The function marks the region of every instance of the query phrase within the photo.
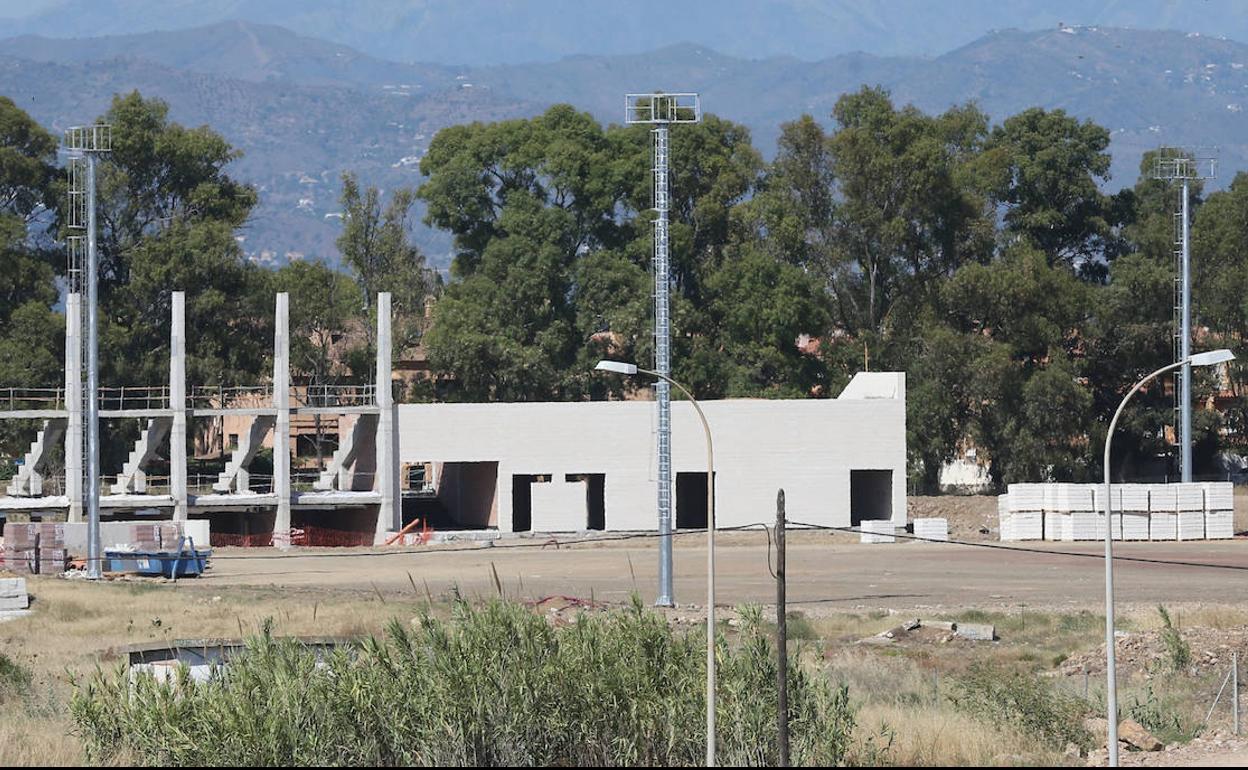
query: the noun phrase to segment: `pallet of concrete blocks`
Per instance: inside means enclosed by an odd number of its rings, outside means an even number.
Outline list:
[[[998,507],[1000,539],[1004,541],[1023,540],[1039,540],[1044,538],[1044,511],[1049,493],[1046,484],[1010,484],[1003,501],[1000,497]]]
[[[70,567],[70,559],[68,550],[63,547],[57,548],[40,548],[38,554],[38,574],[45,575],[56,575],[64,572]]]
[[[1150,539],[1150,494],[1147,484],[1120,484],[1112,487],[1111,499],[1114,512],[1121,520],[1121,539],[1126,540],[1144,541]]]
[[[1046,496],[1047,501],[1044,518],[1044,539],[1052,541],[1067,541],[1076,539],[1075,522],[1076,514],[1094,511],[1094,492],[1092,486],[1068,483],[1047,484],[1049,492]]]
[[[948,521],[944,518],[915,518],[913,522],[914,534],[918,542],[925,542],[938,541],[947,542],[949,538]]]
[[[895,543],[895,526],[891,520],[863,520],[859,526],[861,543]]]
[[[1167,485],[1175,489],[1177,521],[1177,539],[1182,541],[1197,540],[1205,539],[1205,514],[1204,491],[1202,484],[1189,482]]]
[[[6,544],[2,553],[3,567],[7,570],[16,574],[23,575],[38,574],[39,562],[39,550],[34,548],[17,548]]]
[[[1014,512],[1022,511],[1027,512],[1045,510],[1050,493],[1048,489],[1050,485],[1037,483],[1017,483],[1008,485],[1006,496],[1006,510]]]
[[[1234,537],[1234,514],[1233,485],[1229,482],[1209,482],[1202,485],[1204,489],[1206,509],[1205,514],[1205,533],[1207,539],[1228,539]]]
[[[29,606],[29,600],[25,578],[0,578],[0,611],[26,610]]]
[[[1177,491],[1173,485],[1165,484],[1149,484],[1150,540],[1176,540],[1178,536],[1178,516]]]

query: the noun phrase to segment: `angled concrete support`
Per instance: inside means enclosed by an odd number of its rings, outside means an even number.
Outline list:
[[[25,456],[23,463],[16,474],[10,481],[7,488],[7,494],[11,496],[41,496],[43,492],[43,470],[49,460],[52,447],[59,441],[66,428],[68,422],[66,418],[52,418],[45,421]]]
[[[360,414],[347,437],[340,439],[340,445],[331,458],[327,466],[312,487],[317,491],[342,490],[350,490],[353,486],[353,468],[360,449],[377,431],[378,419],[376,415]]]
[[[242,493],[249,491],[249,478],[248,467],[255,455],[262,447],[264,438],[275,426],[276,418],[272,415],[260,415],[255,417],[246,433],[240,436],[238,445],[233,452],[229,461],[212,487],[215,492],[228,493],[233,490]]]
[[[65,438],[65,460],[66,494],[68,498],[68,522],[80,522],[84,521],[84,440],[82,370],[82,295],[75,292],[67,295],[65,309],[66,328],[65,337],[65,403],[68,416]]]
[[[111,487],[111,494],[146,493],[146,475],[144,468],[156,455],[161,444],[169,433],[173,423],[173,418],[150,418],[147,422],[138,439],[115,483]],[[174,460],[171,454],[171,491],[173,486],[172,471]],[[175,446],[171,441],[171,453]]]
[[[171,298],[171,316],[169,406],[173,414],[170,430],[170,492],[174,500],[173,520],[182,522],[188,518],[187,458],[186,359],[185,334],[185,293],[180,291],[174,291]]]
[[[278,293],[276,299],[275,335],[273,389],[273,402],[276,412],[273,447],[273,490],[277,498],[277,504],[273,540],[275,546],[289,548],[291,523],[290,440],[290,398],[289,363],[288,293]]]
[[[387,531],[396,531],[401,528],[401,494],[399,490],[397,437],[395,429],[396,413],[392,392],[392,376],[391,294],[379,293],[377,305],[376,403],[380,411],[376,436],[377,466],[376,487],[381,496],[376,527],[377,542],[383,542]]]

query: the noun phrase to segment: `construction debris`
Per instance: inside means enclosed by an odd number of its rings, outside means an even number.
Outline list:
[[[926,629],[941,632],[939,641],[943,643],[959,638],[971,641],[996,641],[995,628],[992,624],[976,623],[960,623],[948,621],[924,620],[915,618],[896,627],[858,641],[858,644],[877,645],[885,645],[908,638],[916,632]]]

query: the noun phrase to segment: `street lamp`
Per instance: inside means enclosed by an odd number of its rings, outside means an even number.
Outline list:
[[[1230,350],[1220,349],[1194,355],[1163,367],[1144,377],[1126,394],[1115,413],[1108,429],[1104,450],[1105,526],[1106,641],[1107,671],[1107,709],[1109,765],[1115,768],[1118,764],[1118,735],[1114,619],[1114,607],[1112,553],[1112,511],[1110,467],[1111,444],[1114,430],[1120,416],[1128,402],[1146,383],[1160,375],[1183,366],[1209,366],[1233,360],[1235,356]]]
[[[629,376],[643,374],[659,378],[682,391],[693,406],[701,422],[705,434],[707,454],[707,602],[707,709],[706,714],[707,736],[706,759],[708,768],[715,765],[715,738],[716,734],[715,717],[716,689],[715,638],[715,558],[714,539],[715,527],[714,504],[714,467],[712,439],[709,425],[700,406],[689,390],[685,386],[658,372],[639,368],[635,364],[606,360],[602,360],[595,366],[596,370],[612,372]]]

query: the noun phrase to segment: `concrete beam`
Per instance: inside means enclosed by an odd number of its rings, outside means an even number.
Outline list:
[[[174,291],[171,298],[171,317],[169,404],[173,414],[169,437],[170,455],[170,492],[175,502],[173,517],[174,521],[185,521],[188,514],[187,463],[186,359],[185,332],[185,293],[180,291]]]
[[[67,413],[67,426],[65,436],[65,466],[66,484],[65,489],[69,502],[67,519],[71,522],[80,522],[84,520],[83,480],[84,440],[82,373],[82,296],[78,293],[71,293],[66,296],[65,315],[66,320],[65,341],[65,394]]]
[[[379,414],[376,442],[377,463],[375,488],[381,497],[376,526],[376,540],[383,543],[388,531],[396,531],[401,528],[401,495],[399,491],[397,435],[395,429],[397,418],[392,392],[392,348],[391,295],[387,291],[378,294],[377,315],[376,403]]]
[[[276,297],[273,390],[272,402],[276,413],[273,446],[273,491],[277,498],[273,543],[279,547],[289,547],[290,541],[291,517],[290,438],[290,397],[289,360],[290,349],[289,330],[289,294],[280,292]]]

